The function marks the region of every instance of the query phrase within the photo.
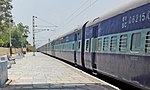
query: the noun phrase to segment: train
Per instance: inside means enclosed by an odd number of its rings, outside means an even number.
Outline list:
[[[58,57],[76,65],[92,70],[97,72],[114,78],[133,85],[140,88],[145,89],[150,89],[150,4],[150,0],[133,0],[133,2],[125,5],[106,14],[92,20],[90,20],[84,23],[84,24],[68,33],[59,37],[48,43],[38,48],[37,51],[39,51],[53,56]]]

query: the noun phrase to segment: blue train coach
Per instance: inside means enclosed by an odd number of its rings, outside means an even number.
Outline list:
[[[44,52],[51,55],[58,57],[72,63],[87,69],[95,70],[98,72],[103,74],[129,83],[141,88],[146,89],[150,89],[150,4],[150,0],[136,0],[131,3],[114,10],[114,11],[110,12],[91,21],[86,22],[83,26],[77,28],[71,32],[66,34],[39,48],[38,47],[38,51]]]

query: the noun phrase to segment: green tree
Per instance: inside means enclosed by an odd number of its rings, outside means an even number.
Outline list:
[[[12,36],[12,40],[11,38],[12,42],[12,46],[18,48],[22,47],[21,46],[21,39],[19,38],[21,38],[18,33],[16,29],[14,32],[13,30]]]
[[[13,47],[25,47],[27,43],[27,40],[26,40],[28,36],[29,31],[26,27],[26,26],[21,23],[19,23],[19,25],[18,23],[14,29],[13,28],[12,35],[12,43]]]
[[[3,46],[4,43],[2,39],[0,39],[0,46]]]
[[[0,0],[0,36],[1,42],[4,42],[3,46],[4,44],[4,46],[8,46],[9,42],[9,27],[10,21],[12,18],[11,9],[13,8],[11,4],[12,0]],[[3,44],[0,45],[1,47],[2,45]]]
[[[12,44],[14,47],[18,47],[25,46],[27,44],[27,36],[29,32],[27,28],[26,30],[27,27],[21,23],[20,23],[15,26],[12,25],[13,23],[11,11],[13,7],[11,4],[12,0],[0,0],[0,46],[2,46],[9,47],[10,43],[9,45],[10,37],[9,39],[10,35],[10,29],[11,31]],[[24,37],[25,35],[26,37]]]
[[[1,35],[0,36],[0,40],[1,38],[4,43],[3,46],[8,46],[9,42],[9,29],[8,31],[9,27],[9,23],[7,22],[6,21],[3,25],[2,29],[3,31]]]
[[[6,22],[10,22],[8,21],[12,18],[11,11],[12,7],[13,8],[11,4],[12,0],[0,0],[0,14],[1,12],[0,17],[0,24],[1,22],[0,26],[1,25]]]

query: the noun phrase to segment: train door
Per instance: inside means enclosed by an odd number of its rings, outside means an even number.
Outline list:
[[[91,62],[92,64],[91,57],[91,37],[87,38],[86,36],[85,45],[85,53],[84,51],[85,55],[84,53],[85,61],[85,67],[88,68],[92,68]]]
[[[76,38],[75,36],[76,40],[75,43],[75,47],[76,53],[75,54],[76,64],[80,65],[81,66],[82,66],[81,61],[81,29],[77,31],[76,34]]]
[[[98,25],[94,25],[93,28],[92,36],[91,43],[92,41],[91,46],[91,56],[92,64],[91,62],[92,65],[92,69],[96,69],[96,51],[95,53],[96,49],[96,39],[98,35]]]
[[[74,52],[74,61],[76,65],[77,63],[76,55],[77,47],[77,33],[75,33],[74,38],[75,42],[74,47],[75,47]]]
[[[81,54],[80,55],[82,67],[86,68],[85,67],[85,62],[84,58],[85,46],[85,32],[86,24],[89,22],[86,22],[83,26],[81,32],[82,36],[81,34]]]

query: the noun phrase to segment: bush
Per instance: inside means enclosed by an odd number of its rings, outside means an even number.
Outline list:
[[[4,44],[3,40],[1,38],[0,40],[0,46],[1,48]]]

